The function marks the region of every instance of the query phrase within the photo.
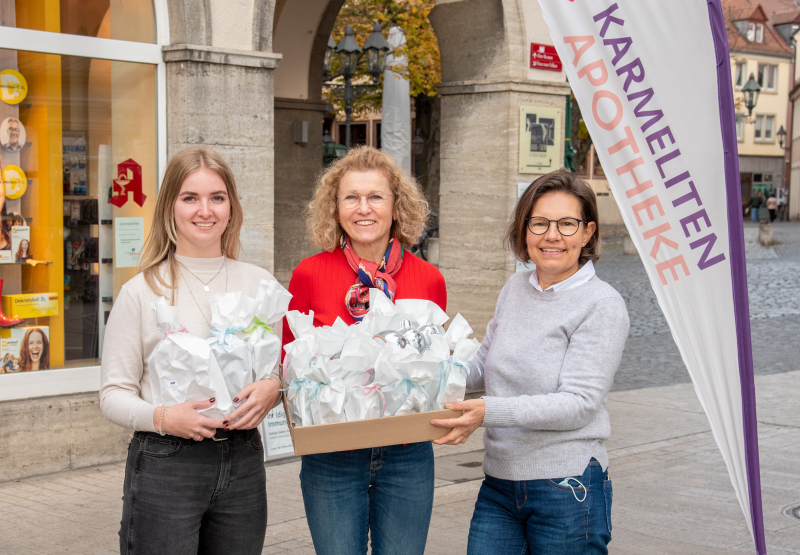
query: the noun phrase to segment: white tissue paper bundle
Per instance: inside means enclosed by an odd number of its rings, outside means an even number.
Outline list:
[[[281,322],[287,311],[292,295],[279,283],[274,280],[261,280],[256,293],[256,310],[251,322],[241,331],[237,332],[238,337],[245,340],[251,352],[254,380],[258,381],[269,377],[280,361],[281,347],[281,341],[275,329]]]
[[[446,379],[439,393],[435,409],[445,409],[445,403],[453,401],[461,401],[465,398],[467,376],[470,371],[479,371],[471,363],[481,344],[475,339],[467,339],[474,331],[459,312],[454,318],[444,337],[453,352],[444,365]]]
[[[421,299],[398,300],[395,305],[379,289],[370,289],[370,311],[359,323],[349,326],[339,319],[331,326],[313,327],[313,312],[307,315],[291,310],[286,317],[296,341],[285,346],[284,374],[292,419],[295,426],[357,420],[435,410],[443,406],[442,398],[449,400],[463,400],[467,378],[460,365],[475,354],[479,342],[466,338],[473,331],[459,313],[444,335],[442,326],[449,318],[434,302]],[[386,331],[401,332],[408,342],[402,346],[395,333],[385,338],[377,335]],[[452,347],[458,350],[451,355]]]
[[[164,297],[159,297],[151,303],[151,308],[155,311],[157,326],[165,335],[152,352],[148,360],[153,404],[170,406],[189,401],[202,401],[217,397],[214,405],[200,411],[203,415],[216,420],[223,420],[233,407],[220,367],[206,340],[199,338],[188,333],[180,323],[178,308],[169,305]]]
[[[256,301],[239,291],[213,295],[209,297],[212,315],[210,332],[215,336],[206,340],[222,371],[230,398],[235,398],[243,388],[253,382],[253,365],[251,351],[246,342],[235,334],[252,321],[257,308]],[[237,405],[242,403],[245,399],[241,399]]]

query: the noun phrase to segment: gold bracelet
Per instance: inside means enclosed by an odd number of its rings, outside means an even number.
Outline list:
[[[165,436],[165,432],[163,430],[163,425],[166,413],[167,408],[165,403],[161,405],[161,412],[158,432],[161,436]]]

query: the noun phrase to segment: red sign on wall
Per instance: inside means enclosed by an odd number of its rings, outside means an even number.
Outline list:
[[[122,207],[129,199],[129,192],[133,197],[133,201],[141,207],[144,203],[147,197],[142,190],[143,186],[142,181],[142,167],[132,159],[128,159],[118,165],[118,178],[113,180],[113,188],[112,195],[108,202],[118,207]]]
[[[562,71],[562,64],[554,46],[532,43],[531,46],[531,52],[530,67],[533,68],[554,71]]]

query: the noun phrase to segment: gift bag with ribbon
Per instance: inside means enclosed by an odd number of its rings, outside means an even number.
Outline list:
[[[253,368],[251,352],[246,342],[235,335],[252,321],[257,307],[256,301],[240,291],[213,295],[209,297],[212,315],[210,333],[214,336],[206,340],[222,371],[230,397],[235,398],[243,388],[253,382]],[[245,399],[240,399],[237,405],[242,403]]]
[[[261,280],[256,293],[256,310],[251,322],[242,330],[237,332],[237,336],[245,340],[251,352],[254,379],[259,380],[268,378],[279,363],[281,350],[281,342],[275,330],[286,313],[292,295],[275,280]]]
[[[154,404],[171,406],[188,401],[202,401],[217,397],[213,406],[198,412],[213,419],[222,420],[232,409],[232,402],[223,376],[218,363],[206,341],[188,333],[180,322],[178,307],[170,306],[165,297],[159,297],[151,303],[151,308],[155,311],[157,326],[165,335],[152,352],[148,360],[149,375]]]
[[[444,404],[453,401],[461,401],[465,398],[467,375],[472,371],[481,371],[471,361],[481,345],[476,339],[467,339],[474,332],[464,317],[459,312],[453,319],[445,335],[445,339],[454,353],[441,365],[445,379],[442,384],[435,405],[431,410],[444,409]]]

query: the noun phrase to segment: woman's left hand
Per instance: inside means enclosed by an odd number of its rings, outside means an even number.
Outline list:
[[[234,402],[246,398],[248,399],[232,413],[225,418],[223,422],[226,426],[225,430],[244,429],[251,429],[257,427],[275,405],[280,395],[279,387],[277,379],[268,379],[254,382],[245,387],[235,398]],[[240,416],[239,420],[233,421]]]
[[[454,401],[446,404],[444,408],[455,410],[464,410],[463,414],[459,418],[439,420],[432,420],[431,424],[438,427],[453,428],[448,434],[438,440],[433,441],[437,444],[448,444],[457,445],[466,442],[469,437],[483,422],[485,411],[485,401],[481,399],[464,401]]]

